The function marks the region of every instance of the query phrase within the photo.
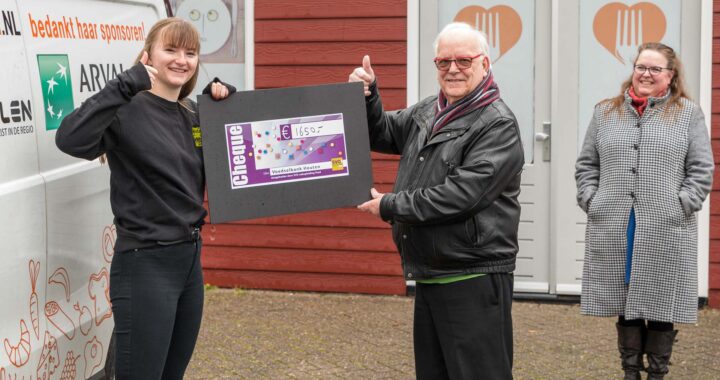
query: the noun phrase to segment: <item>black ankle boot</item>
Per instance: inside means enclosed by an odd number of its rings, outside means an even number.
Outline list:
[[[624,326],[616,323],[618,334],[618,347],[620,354],[622,367],[625,373],[624,380],[641,380],[640,372],[644,369],[643,362],[643,344],[644,326]]]
[[[665,331],[648,330],[647,337],[645,344],[645,351],[648,361],[647,373],[648,371],[648,380],[662,380],[669,371],[668,366],[670,359],[675,338],[678,332],[677,330]]]

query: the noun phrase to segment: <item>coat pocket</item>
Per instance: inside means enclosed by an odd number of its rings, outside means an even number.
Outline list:
[[[479,224],[475,216],[471,216],[465,223],[465,228],[467,240],[473,247],[478,247],[480,244],[481,233]]]
[[[596,258],[603,261],[622,260],[625,255],[627,246],[626,225],[618,223],[612,224],[600,224],[591,222],[587,225],[585,245],[588,252],[591,258]]]
[[[467,225],[466,221],[462,221],[455,223],[420,227],[416,226],[410,227],[404,232],[397,237],[402,247],[421,262],[433,268],[439,269],[443,268],[447,269],[457,267],[458,262],[464,262],[463,255],[472,255],[473,249],[473,245],[468,236]]]
[[[670,226],[679,227],[683,228],[687,226],[692,215],[687,215],[683,206],[680,199],[679,194],[669,199],[668,203],[668,207],[664,211],[665,215],[667,219],[665,225]]]
[[[590,198],[588,201],[587,212],[587,216],[588,220],[596,220],[598,216],[598,211],[600,207],[603,200],[603,197],[597,190]]]

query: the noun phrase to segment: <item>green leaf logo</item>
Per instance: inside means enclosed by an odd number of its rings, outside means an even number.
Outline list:
[[[70,69],[68,55],[37,55],[40,78],[43,95],[46,125],[46,130],[54,130],[58,128],[65,115],[73,111],[74,107]]]

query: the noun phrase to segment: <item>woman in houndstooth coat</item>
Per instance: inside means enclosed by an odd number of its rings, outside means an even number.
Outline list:
[[[711,188],[714,164],[707,129],[701,108],[689,100],[684,87],[682,65],[672,48],[659,43],[647,43],[640,46],[631,77],[623,83],[621,95],[601,102],[596,107],[576,164],[577,197],[579,205],[587,214],[586,246],[582,286],[581,312],[593,316],[617,316],[618,345],[625,379],[640,379],[640,371],[647,370],[650,379],[662,379],[668,371],[667,367],[676,333],[673,323],[695,323],[697,319],[697,224],[696,215]],[[644,366],[643,353],[647,354],[648,366]]]

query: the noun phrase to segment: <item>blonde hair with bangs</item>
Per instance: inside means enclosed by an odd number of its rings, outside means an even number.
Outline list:
[[[200,49],[200,38],[199,33],[195,27],[189,22],[183,19],[176,17],[170,17],[161,20],[154,24],[147,35],[144,46],[135,61],[135,64],[139,63],[145,51],[149,55],[154,44],[159,43],[164,43],[172,47],[193,50],[199,55]],[[199,71],[197,67],[192,77],[182,87],[179,96],[179,100],[184,99],[191,94],[196,86]]]
[[[162,42],[170,46],[183,48],[193,50],[199,55],[200,49],[200,38],[197,29],[190,23],[183,19],[175,17],[170,17],[160,20],[154,24],[147,35],[143,49],[140,52],[134,62],[136,64],[140,62],[144,52],[150,53],[152,46],[156,43]],[[191,112],[195,112],[191,107],[188,101],[184,101],[193,91],[196,85],[199,71],[196,67],[195,72],[188,82],[183,85],[178,98],[179,104]],[[107,160],[106,154],[102,154],[99,159],[101,164],[105,164]]]

